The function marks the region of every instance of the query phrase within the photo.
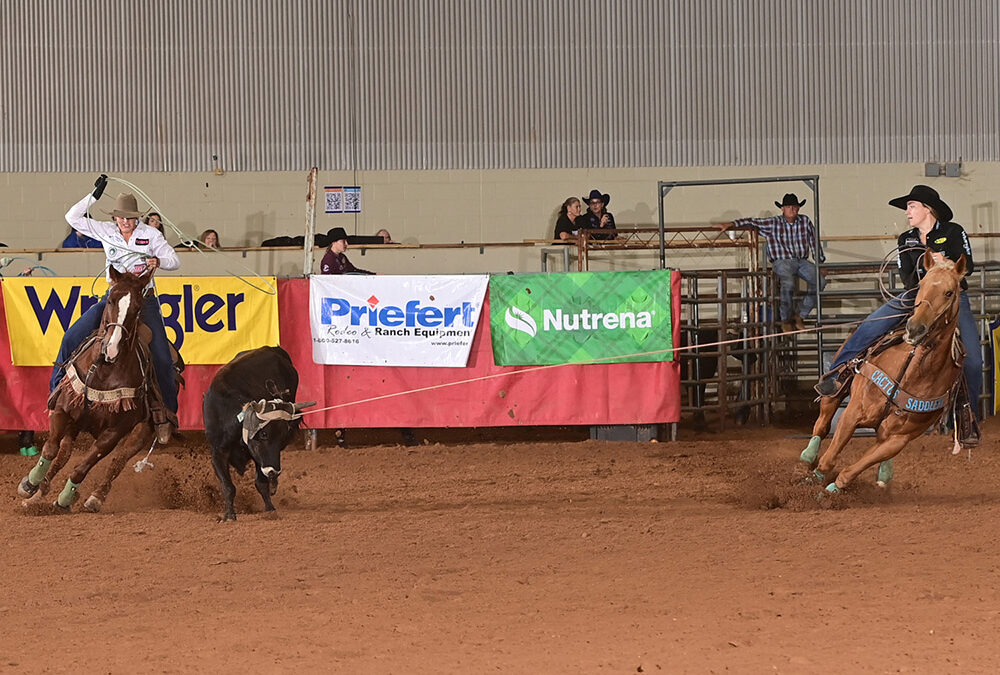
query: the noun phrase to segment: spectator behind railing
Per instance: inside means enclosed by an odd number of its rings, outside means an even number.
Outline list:
[[[816,286],[818,277],[820,291],[826,286],[825,276],[818,275],[815,265],[808,260],[810,253],[819,264],[826,261],[821,247],[816,247],[814,227],[809,217],[798,212],[807,200],[799,201],[795,193],[786,193],[780,202],[774,201],[775,206],[781,209],[783,215],[764,218],[741,218],[729,223],[720,223],[715,226],[722,232],[733,226],[753,227],[767,239],[767,254],[779,281],[780,304],[779,309],[781,328],[784,332],[805,329],[804,318],[808,317],[816,306]],[[794,293],[797,277],[801,278],[809,285],[797,311],[794,305]]]
[[[62,241],[61,248],[102,248],[102,242],[99,240],[80,233],[71,228],[68,236]]]
[[[375,235],[382,238],[384,244],[394,244],[398,242],[393,241],[391,235],[387,229],[384,228],[377,231]]]
[[[588,203],[589,209],[582,217],[581,229],[597,229],[608,230],[608,233],[597,233],[591,234],[591,238],[604,240],[615,239],[617,234],[614,216],[606,210],[610,200],[610,194],[602,193],[597,189],[592,189],[589,195],[583,199]]]
[[[328,249],[321,262],[321,274],[376,274],[373,272],[357,268],[350,262],[345,253],[349,246],[347,232],[342,228],[333,228],[328,233],[331,239]]]
[[[143,219],[145,224],[157,230],[162,234],[164,233],[161,216],[156,212],[151,212]]]
[[[219,248],[220,246],[218,233],[213,229],[207,229],[200,234],[199,241],[214,248]]]
[[[562,204],[556,224],[554,235],[554,239],[559,239],[566,243],[571,243],[579,235],[579,230],[585,221],[581,218],[582,208],[580,199],[576,197],[569,197]]]

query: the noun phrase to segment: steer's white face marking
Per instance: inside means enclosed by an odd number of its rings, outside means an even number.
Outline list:
[[[268,466],[261,469],[261,470],[264,475],[269,478],[273,476],[277,476],[280,475],[280,471],[278,471],[272,467]]]
[[[115,325],[109,338],[108,338],[105,352],[107,361],[112,362],[118,357],[123,331],[120,324],[126,315],[132,298],[127,294],[121,297],[118,302],[118,325]]]

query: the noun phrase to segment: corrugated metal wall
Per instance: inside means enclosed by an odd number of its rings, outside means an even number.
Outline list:
[[[341,0],[95,0],[85,3],[24,0],[0,4],[0,172],[133,171],[284,170],[383,170],[808,164],[1000,160],[1000,4],[993,0],[661,0]]]

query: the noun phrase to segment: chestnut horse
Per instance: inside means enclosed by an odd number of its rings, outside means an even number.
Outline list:
[[[941,417],[955,390],[964,358],[956,333],[962,279],[967,268],[964,255],[956,263],[949,260],[936,262],[928,250],[923,257],[926,273],[919,285],[912,316],[907,320],[903,342],[866,357],[857,368],[852,384],[835,396],[823,397],[820,402],[820,413],[813,427],[813,437],[801,455],[802,460],[812,465],[816,462],[822,438],[829,432],[831,421],[842,400],[849,392],[851,398],[838,424],[831,443],[815,466],[811,479],[823,483],[827,474],[833,470],[837,458],[858,426],[876,428],[876,442],[858,461],[842,470],[826,488],[830,494],[846,487],[858,474],[878,463],[885,463],[879,475],[880,485],[889,478],[882,473],[892,474],[890,461],[912,440],[923,433]]]
[[[50,417],[50,431],[37,464],[19,484],[18,493],[23,497],[38,499],[48,491],[50,479],[56,476],[70,458],[76,436],[81,431],[89,432],[95,439],[86,457],[72,471],[54,506],[66,513],[77,497],[76,490],[96,463],[109,454],[114,455],[104,480],[86,501],[84,507],[91,511],[99,511],[114,481],[130,458],[143,448],[151,447],[154,431],[148,399],[150,387],[156,386],[148,348],[142,339],[148,340],[148,330],[141,321],[141,312],[148,276],[120,273],[110,267],[111,282],[100,326],[74,353],[65,365],[66,373],[53,394],[54,404]]]

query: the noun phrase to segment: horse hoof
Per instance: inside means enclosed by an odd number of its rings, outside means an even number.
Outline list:
[[[877,473],[877,484],[881,487],[886,487],[893,477],[894,473],[893,459],[887,459],[880,463]]]
[[[93,513],[98,513],[101,509],[103,505],[102,500],[98,498],[94,495],[92,495],[84,502],[84,508],[89,511]]]
[[[813,436],[810,440],[805,449],[801,452],[799,460],[809,465],[813,465],[817,460],[822,439],[818,436]]]
[[[814,470],[805,476],[800,482],[801,485],[825,485],[825,475],[817,470]]]
[[[68,514],[72,511],[70,506],[63,506],[58,503],[58,501],[52,502],[53,512],[60,514]]]
[[[25,476],[18,485],[17,491],[18,495],[24,498],[30,498],[39,490],[39,486],[31,484],[27,476]]]

